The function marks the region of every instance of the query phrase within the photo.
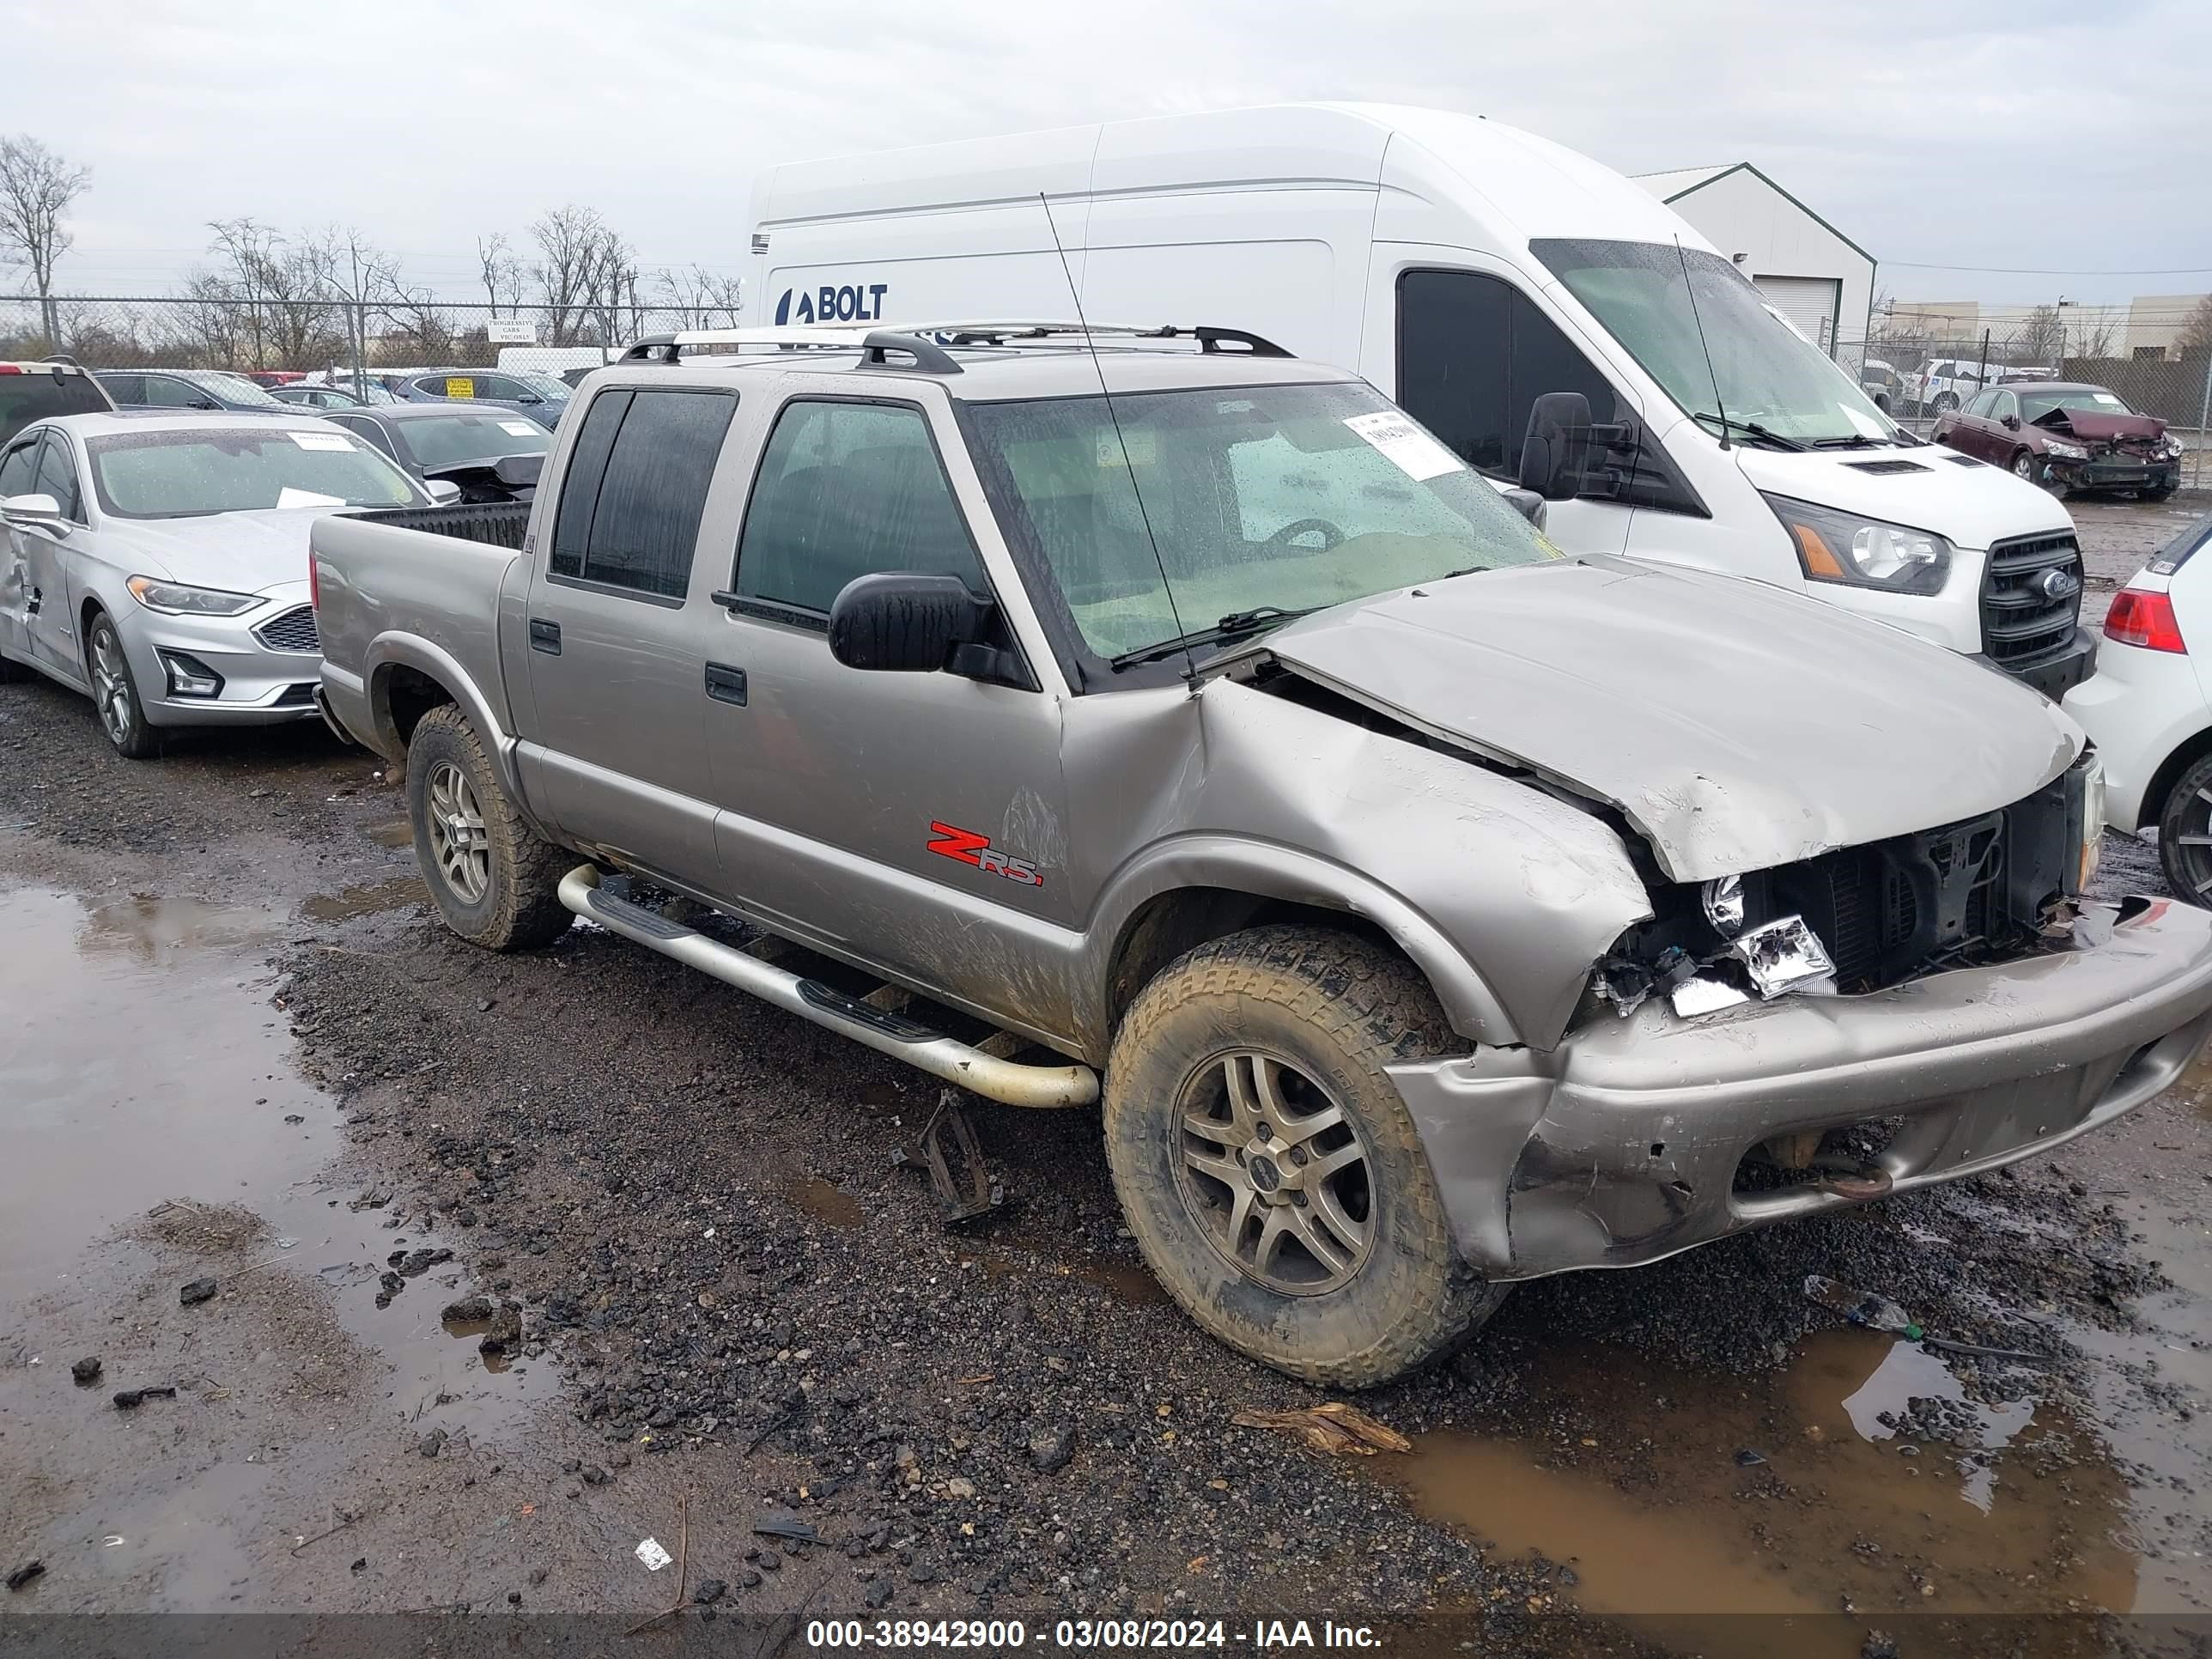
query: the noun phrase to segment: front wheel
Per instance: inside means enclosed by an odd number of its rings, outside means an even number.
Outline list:
[[[1109,1058],[1103,1109],[1109,1162],[1127,1220],[1154,1274],[1188,1314],[1211,1334],[1249,1357],[1308,1382],[1352,1388],[1376,1386],[1448,1353],[1504,1299],[1463,1264],[1454,1248],[1436,1181],[1387,1065],[1443,1051],[1451,1034],[1431,992],[1407,963],[1376,945],[1326,928],[1279,925],[1250,930],[1194,948],[1146,985],[1119,1026]]]
[[[449,702],[424,714],[410,738],[407,759],[407,794],[418,866],[445,921],[460,938],[495,951],[524,949],[548,944],[567,930],[574,919],[557,897],[558,884],[571,860],[529,829],[506,794],[480,739],[457,707]]]
[[[115,623],[105,612],[96,613],[87,638],[87,653],[95,707],[106,737],[119,755],[132,759],[148,758],[158,753],[159,744],[147,721],[130,664]]]
[[[2016,453],[2011,463],[2011,470],[2016,477],[2031,483],[2039,483],[2040,465],[2033,452],[2022,450]]]
[[[2164,873],[2176,896],[2198,907],[2212,908],[2212,756],[2206,756],[2185,770],[2169,791],[2159,814],[2160,857]]]

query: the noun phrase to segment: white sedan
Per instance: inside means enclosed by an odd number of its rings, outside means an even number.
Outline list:
[[[0,679],[33,669],[92,697],[110,743],[131,759],[157,752],[161,727],[270,724],[319,717],[313,698],[321,658],[308,577],[308,524],[331,510],[425,506],[457,498],[456,487],[421,485],[362,440],[306,411],[265,415],[133,412],[64,416],[29,426],[0,450]]]
[[[2130,835],[2155,826],[2164,871],[2177,895],[2212,908],[2212,515],[2184,529],[2118,592],[2105,623],[2094,674],[2068,693],[2063,706],[2088,732],[2104,765],[2107,823]]]

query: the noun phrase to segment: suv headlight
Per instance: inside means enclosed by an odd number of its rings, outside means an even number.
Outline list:
[[[1914,594],[1932,594],[1942,591],[1950,567],[1954,548],[1947,538],[1933,532],[1861,517],[1791,498],[1770,495],[1763,496],[1792,538],[1803,573],[1809,580],[1832,582]]]
[[[138,603],[149,609],[165,613],[192,616],[228,617],[238,616],[265,602],[260,596],[203,588],[164,581],[142,575],[133,575],[126,580],[126,588]]]

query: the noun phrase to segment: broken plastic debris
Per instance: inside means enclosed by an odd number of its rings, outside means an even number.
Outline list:
[[[673,1558],[653,1537],[647,1537],[638,1545],[635,1553],[649,1571],[657,1572],[671,1564]]]
[[[1741,961],[1760,997],[1768,1000],[1790,991],[1802,989],[1834,975],[1834,964],[1826,950],[1801,915],[1793,915],[1747,931],[1732,942],[1729,952]]]
[[[1860,1291],[1821,1275],[1809,1275],[1802,1286],[1808,1297],[1857,1325],[1900,1336],[1929,1347],[1966,1355],[2034,1364],[2056,1364],[2056,1356],[1985,1346],[1929,1335],[1899,1304],[1877,1294]]]
[[[1311,1449],[1326,1453],[1372,1455],[1379,1449],[1409,1454],[1413,1443],[1371,1417],[1346,1403],[1331,1401],[1317,1407],[1283,1411],[1240,1410],[1231,1418],[1233,1424],[1297,1434]]]

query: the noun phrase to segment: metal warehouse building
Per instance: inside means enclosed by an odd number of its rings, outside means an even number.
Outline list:
[[[1778,311],[1824,349],[1856,363],[1868,333],[1876,263],[1873,257],[1750,162],[1640,174],[1636,181],[1674,209],[1724,255],[1733,258]]]

